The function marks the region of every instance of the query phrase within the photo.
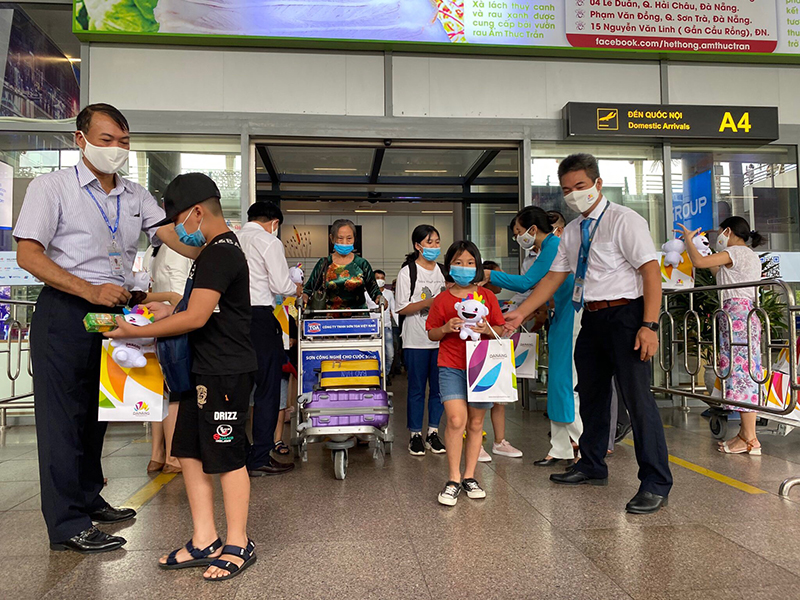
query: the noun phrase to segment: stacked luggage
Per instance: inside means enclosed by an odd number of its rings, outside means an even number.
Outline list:
[[[322,360],[315,370],[313,390],[304,390],[299,399],[300,417],[296,430],[298,435],[292,442],[299,456],[306,461],[308,443],[324,441],[326,448],[331,450],[335,477],[343,480],[346,476],[348,461],[348,451],[356,445],[356,439],[373,444],[375,457],[391,453],[393,437],[388,428],[392,408],[390,395],[385,388],[385,377],[382,366],[383,357],[383,327],[379,327],[370,335],[339,338],[334,345],[340,347],[334,353],[340,355],[341,348],[358,350],[362,356],[376,355],[380,358]],[[319,353],[332,348],[333,337],[318,333],[316,328],[309,328],[310,334],[304,334],[300,327],[300,351],[307,349]],[[364,319],[353,319],[354,326]]]

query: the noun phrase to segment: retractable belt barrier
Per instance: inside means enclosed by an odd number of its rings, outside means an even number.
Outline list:
[[[0,309],[4,314],[7,310],[7,317],[1,322],[4,326],[4,336],[0,343],[0,355],[5,355],[6,362],[5,377],[0,393],[0,434],[8,428],[7,410],[32,409],[34,405],[32,386],[31,391],[19,393],[18,387],[22,382],[18,381],[24,370],[31,378],[33,374],[29,341],[29,323],[36,302],[22,300],[0,299]]]
[[[798,343],[796,317],[800,316],[800,307],[796,306],[794,295],[787,283],[778,279],[766,279],[757,282],[698,287],[690,289],[664,291],[663,296],[659,335],[658,365],[665,375],[665,386],[653,386],[653,392],[681,396],[681,410],[688,411],[688,398],[699,399],[714,407],[732,406],[750,409],[771,420],[792,427],[800,427],[800,419],[786,417],[795,412],[800,388],[798,381]],[[730,315],[722,309],[721,304],[711,312],[704,308],[704,300],[709,294],[718,295],[721,290],[755,290],[755,300],[747,318],[747,342],[736,342],[733,338],[733,322]],[[734,348],[746,348],[748,361],[747,374],[759,391],[758,404],[725,399],[726,384],[733,374]],[[786,391],[780,402],[768,402],[775,371],[776,359],[788,366],[788,379],[780,388]],[[727,323],[727,341],[732,351],[727,370],[720,366],[720,319]],[[774,318],[779,315],[781,326],[785,325],[787,337],[773,337],[773,321],[764,306],[767,298]],[[699,381],[704,365],[706,370],[712,369],[719,394],[709,389],[704,381]],[[780,485],[779,494],[788,498],[790,489],[800,483],[800,477],[789,478]],[[758,317],[762,330],[760,347],[753,343],[754,317]],[[761,358],[762,370],[757,372],[754,359],[757,355]]]

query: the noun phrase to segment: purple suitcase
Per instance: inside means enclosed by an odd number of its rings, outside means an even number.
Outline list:
[[[304,410],[322,411],[311,415],[312,427],[372,426],[381,429],[389,423],[389,397],[387,392],[379,389],[374,390],[321,390],[313,392],[311,400],[304,406]],[[345,415],[325,414],[327,409],[332,409],[332,412],[342,409],[359,409],[365,412]],[[387,409],[385,414],[371,414],[370,409]]]

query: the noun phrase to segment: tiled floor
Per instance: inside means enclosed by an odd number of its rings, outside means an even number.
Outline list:
[[[800,489],[789,502],[777,496],[778,483],[788,476],[800,475],[800,435],[762,435],[766,455],[758,457],[720,455],[700,413],[663,412],[670,454],[768,492],[751,494],[673,464],[675,483],[669,508],[651,516],[627,516],[623,507],[637,489],[636,466],[632,447],[620,444],[610,461],[611,475],[608,487],[560,488],[549,483],[550,469],[535,468],[531,462],[546,455],[548,425],[542,414],[509,407],[507,437],[525,452],[524,459],[501,458],[479,467],[479,477],[489,495],[483,502],[461,497],[456,508],[439,507],[435,498],[446,477],[445,456],[411,457],[405,450],[403,381],[395,386],[397,410],[394,418],[398,439],[393,455],[377,461],[367,449],[352,450],[347,480],[335,481],[330,456],[319,445],[311,448],[308,462],[285,476],[253,480],[250,533],[257,543],[259,562],[240,578],[221,584],[204,583],[200,571],[161,572],[154,565],[159,555],[183,544],[190,534],[190,519],[181,477],[175,478],[142,508],[135,522],[107,528],[129,539],[125,551],[89,557],[49,551],[39,507],[36,453],[32,428],[20,427],[8,430],[0,447],[0,549],[5,565],[0,581],[0,598],[175,599],[198,598],[273,599],[414,599],[451,597],[512,599],[783,600],[800,598]],[[121,504],[152,479],[144,474],[151,447],[140,425],[114,425],[108,432],[104,463],[109,482],[105,497],[113,504]]]

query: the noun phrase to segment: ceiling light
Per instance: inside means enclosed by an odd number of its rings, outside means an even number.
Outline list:
[[[421,213],[424,214],[451,214],[454,212],[451,210],[422,210]]]
[[[77,63],[81,62],[81,58],[71,57],[67,57],[67,60],[72,63]]]
[[[326,167],[316,167],[312,169],[315,171],[342,172],[355,172],[359,170],[356,168],[348,168]]]
[[[369,209],[371,210],[363,209],[357,209],[353,212],[358,213],[387,213],[387,210],[375,210]]]
[[[286,212],[295,213],[318,213],[321,211],[318,209],[286,209]]]
[[[493,171],[495,172],[493,173],[515,174],[514,175],[518,174],[518,171],[516,170],[497,170],[497,169]]]
[[[443,170],[423,169],[406,169],[404,173],[415,174],[430,174],[445,173],[449,172],[445,169]]]
[[[517,214],[518,211],[510,210],[512,211],[504,210],[499,210],[494,214]]]

